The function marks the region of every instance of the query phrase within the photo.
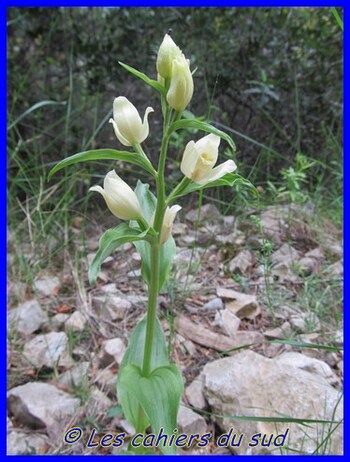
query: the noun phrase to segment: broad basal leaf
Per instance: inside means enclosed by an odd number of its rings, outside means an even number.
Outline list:
[[[132,333],[129,340],[127,349],[124,355],[120,368],[122,369],[129,364],[134,364],[142,367],[143,363],[144,346],[146,334],[147,314],[145,314],[139,322]],[[169,363],[166,344],[161,324],[157,317],[152,347],[151,370],[155,369],[159,367],[168,365]]]
[[[54,173],[70,165],[82,162],[89,161],[112,160],[116,160],[125,161],[141,167],[147,171],[153,176],[156,176],[156,172],[148,159],[139,153],[135,152],[122,151],[111,149],[98,149],[96,150],[85,151],[73,155],[57,163],[51,170],[48,175],[48,180],[50,180]]]
[[[122,406],[124,414],[128,421],[139,431],[144,431],[150,424],[132,390],[128,389],[127,387],[119,386],[120,381],[123,377],[123,370],[129,365],[133,364],[142,368],[146,333],[147,315],[145,315],[136,326],[129,340],[128,346],[123,358],[118,375],[117,384],[117,391],[118,399]],[[157,317],[153,341],[151,361],[151,371],[163,366],[168,366],[169,362],[166,344],[161,325]]]
[[[101,265],[106,258],[116,249],[123,244],[129,242],[133,242],[145,239],[147,234],[147,230],[141,233],[140,230],[131,227],[124,222],[115,228],[107,230],[101,237],[99,243],[99,248],[89,268],[89,279],[90,285],[94,285],[100,271]]]
[[[153,433],[158,434],[162,428],[164,434],[170,437],[177,426],[177,415],[180,403],[180,399],[183,392],[183,383],[182,378],[175,364],[172,364],[155,369],[148,377],[143,377],[141,368],[135,365],[130,364],[124,368],[118,381],[118,385],[119,389],[122,393],[126,390],[131,393],[143,409],[151,425]],[[160,445],[159,448],[164,454],[176,454],[176,446],[166,445]]]

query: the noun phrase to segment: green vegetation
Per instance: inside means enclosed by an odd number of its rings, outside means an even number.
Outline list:
[[[153,97],[153,90],[131,76],[117,61],[125,62],[156,79],[154,71],[157,51],[164,34],[171,28],[175,42],[186,49],[194,74],[195,94],[185,116],[191,120],[197,113],[198,126],[207,122],[231,135],[237,146],[237,172],[250,180],[260,192],[259,200],[246,189],[212,188],[192,195],[192,203],[180,198],[184,216],[189,209],[198,208],[198,220],[194,222],[195,239],[185,245],[192,251],[184,278],[180,283],[175,274],[167,285],[167,302],[161,306],[161,314],[169,326],[167,350],[174,352],[176,321],[173,310],[183,311],[187,297],[198,290],[190,286],[202,263],[210,254],[210,245],[215,244],[224,268],[206,266],[201,280],[211,285],[220,271],[246,293],[256,287],[272,327],[280,326],[277,310],[284,305],[290,305],[309,315],[306,319],[306,335],[315,332],[314,314],[320,322],[329,353],[335,351],[333,333],[342,328],[342,278],[333,268],[342,255],[333,246],[341,241],[343,217],[342,120],[342,12],[340,8],[8,8],[8,278],[17,288],[8,298],[11,307],[35,291],[33,281],[46,273],[59,274],[64,281],[59,294],[73,306],[77,299],[86,301],[89,288],[86,255],[93,250],[88,244],[115,222],[102,200],[89,198],[88,188],[98,183],[117,163],[104,160],[78,164],[62,170],[48,183],[47,174],[56,162],[79,151],[121,148],[108,122],[114,97],[125,94],[143,112],[148,105],[161,112]],[[325,250],[324,265],[319,272],[304,275],[297,263],[291,269],[297,280],[295,284],[276,278],[271,256],[278,246],[263,230],[260,217],[269,205],[286,212],[287,242],[302,252],[320,246]],[[233,230],[244,229],[252,238],[243,247],[255,251],[262,281],[231,272],[226,266],[242,246],[215,240],[217,231],[207,228],[213,239],[202,243],[201,210],[206,203],[213,203],[224,216],[235,216]],[[180,164],[184,147],[189,140],[199,138],[199,131],[192,129],[190,133],[178,130],[169,142],[168,191],[181,180]],[[98,346],[98,322],[79,334],[68,331],[70,352],[81,345],[88,354]],[[147,156],[155,163],[161,131],[158,118],[150,115],[151,136],[146,141]],[[123,178],[135,189],[135,176],[143,180],[143,171],[136,165],[118,162]],[[44,374],[27,375],[26,365],[10,374],[10,387]],[[300,350],[306,348],[295,328],[282,342]],[[318,453],[327,453],[327,442],[335,428],[330,425],[320,437]],[[21,351],[24,342],[10,329],[8,340],[13,351]],[[84,381],[73,390],[84,402],[89,400],[89,386]],[[60,298],[50,302],[51,314],[55,313]],[[229,158],[222,142],[220,154],[222,160]],[[125,263],[126,273],[135,270],[130,260]],[[203,248],[198,261],[194,254],[199,247]],[[94,415],[86,425],[95,425]]]

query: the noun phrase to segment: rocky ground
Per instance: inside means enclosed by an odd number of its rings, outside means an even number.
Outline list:
[[[343,269],[341,235],[330,221],[317,226],[312,206],[271,206],[260,212],[254,211],[240,222],[231,216],[223,217],[213,205],[205,205],[197,222],[197,210],[189,210],[173,228],[178,249],[171,280],[160,298],[160,317],[175,361],[182,370],[186,387],[178,419],[179,432],[189,434],[211,434],[210,443],[201,449],[195,444],[183,453],[217,453],[254,454],[274,451],[278,453],[324,453],[339,454],[342,450],[342,397],[343,342],[341,294]],[[132,245],[125,245],[104,262],[97,287],[89,288],[87,280],[87,266],[98,246],[99,231],[95,229],[89,235],[87,262],[67,266],[59,274],[44,274],[30,287],[18,281],[8,281],[8,454],[107,454],[120,452],[120,448],[85,447],[88,436],[95,427],[94,443],[105,433],[134,432],[123,418],[116,398],[115,381],[130,333],[145,311],[146,289],[140,275],[140,260]],[[281,434],[288,429],[284,447],[258,445],[251,448],[248,443],[253,434]],[[233,428],[237,436],[243,435],[242,443],[231,447],[219,447],[217,438]],[[81,426],[83,435],[79,442],[69,445],[62,440],[66,428]],[[332,421],[336,423],[310,423],[306,426],[286,418]],[[306,344],[326,345],[327,348],[311,347]],[[80,225],[76,219],[77,234]]]

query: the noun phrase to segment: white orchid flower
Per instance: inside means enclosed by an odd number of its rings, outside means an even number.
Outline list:
[[[109,119],[109,122],[113,124],[114,131],[119,141],[125,146],[133,146],[142,143],[147,137],[149,133],[148,114],[154,111],[152,107],[147,107],[145,112],[143,122],[135,106],[125,97],[121,96],[116,98],[115,99],[113,105],[113,118]]]
[[[125,220],[138,220],[142,219],[142,213],[140,204],[136,195],[129,185],[118,176],[114,170],[108,172],[104,179],[104,183],[103,188],[97,185],[90,188],[89,191],[97,191],[103,196],[110,211],[118,218]]]
[[[183,174],[188,178],[198,184],[203,185],[218,179],[225,175],[227,173],[233,172],[237,167],[233,160],[229,160],[213,168],[217,161],[218,155],[218,150],[220,143],[220,137],[213,134],[209,134],[196,142],[190,141],[187,145],[184,152],[180,168]]]

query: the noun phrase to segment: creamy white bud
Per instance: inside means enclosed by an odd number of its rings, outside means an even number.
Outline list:
[[[135,107],[127,98],[121,96],[116,98],[115,99],[113,105],[113,117],[108,121],[113,124],[113,127],[116,135],[119,141],[125,146],[133,146],[141,143],[147,138],[149,131],[148,116],[150,112],[154,112],[153,107],[147,107],[143,121],[142,121],[138,111]]]
[[[175,205],[170,208],[171,207],[167,207],[164,216],[163,223],[161,231],[160,239],[160,243],[163,244],[167,241],[171,234],[173,225],[176,215],[181,208],[181,206],[177,205]]]
[[[171,234],[174,221],[177,213],[182,207],[178,205],[174,205],[174,206],[166,208],[164,215],[162,227],[160,235],[160,243],[163,244],[166,242]],[[150,221],[150,226],[154,225],[155,214],[154,212]]]
[[[98,186],[94,186],[89,189],[91,191],[97,191],[103,196],[110,211],[118,218],[125,220],[137,220],[142,219],[142,213],[140,204],[136,195],[129,185],[118,176],[114,170],[108,172],[104,179],[104,187]]]
[[[220,178],[226,174],[234,171],[237,167],[233,160],[229,160],[218,166],[213,169],[218,157],[218,151],[220,143],[220,137],[213,134],[209,134],[195,143],[194,141],[190,141],[187,145],[184,152],[181,164],[181,170],[184,175],[196,183],[201,185],[206,184]]]
[[[182,112],[187,106],[192,99],[194,87],[192,75],[190,70],[189,63],[183,54],[181,57],[174,59],[172,63],[172,70],[170,86],[166,96],[167,101],[171,107],[177,111]]]
[[[171,37],[167,34],[165,34],[163,41],[159,48],[157,58],[156,65],[158,74],[165,79],[166,78],[172,78],[172,61],[177,58],[181,56],[181,51],[179,47],[175,43]]]

